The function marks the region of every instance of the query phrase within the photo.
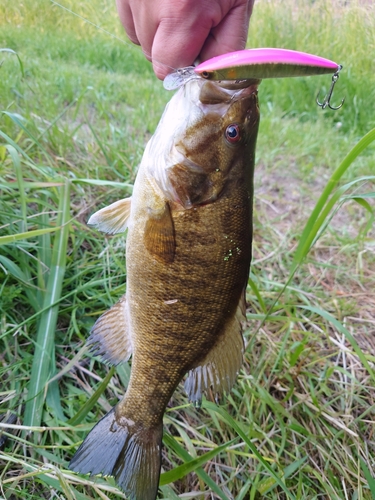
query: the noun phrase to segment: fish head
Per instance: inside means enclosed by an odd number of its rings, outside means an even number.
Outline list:
[[[257,93],[258,80],[238,82],[215,82],[196,78],[188,81],[173,97],[167,106],[159,125],[145,153],[150,155],[149,172],[159,186],[167,200],[176,204],[183,209],[189,209],[195,206],[214,202],[231,185],[245,183],[252,189],[252,182],[255,148],[259,119],[259,111]]]

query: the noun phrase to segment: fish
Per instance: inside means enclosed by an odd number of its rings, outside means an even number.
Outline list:
[[[93,428],[79,447],[69,465],[70,470],[83,474],[113,476],[119,486],[131,500],[156,500],[160,475],[164,411],[176,388],[185,377],[184,387],[190,402],[199,407],[203,396],[216,401],[231,390],[243,362],[244,343],[243,330],[246,308],[245,293],[249,274],[252,246],[252,216],[254,160],[259,121],[258,88],[259,80],[249,79],[244,82],[210,81],[197,77],[187,81],[178,90],[167,105],[155,132],[145,149],[130,198],[120,200],[96,212],[87,222],[100,230],[112,235],[127,230],[126,251],[127,286],[125,295],[96,321],[88,341],[94,353],[113,366],[125,362],[132,356],[131,377],[124,396]]]

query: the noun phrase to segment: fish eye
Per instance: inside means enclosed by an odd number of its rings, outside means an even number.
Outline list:
[[[238,125],[236,124],[231,124],[226,128],[225,133],[225,138],[231,143],[235,143],[239,141],[241,137],[240,134],[240,129]]]

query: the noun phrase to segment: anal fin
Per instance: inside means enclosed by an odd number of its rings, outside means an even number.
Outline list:
[[[217,342],[208,354],[197,367],[193,368],[189,373],[184,385],[186,391],[190,402],[194,403],[197,407],[200,405],[203,392],[209,399],[216,399],[224,393],[228,393],[234,384],[243,361],[244,344],[242,334],[242,323],[245,319],[246,304],[245,299],[245,293],[243,293],[235,313],[225,324]]]
[[[98,318],[91,331],[87,344],[92,347],[91,349],[94,355],[100,355],[105,362],[115,365],[128,360],[132,352],[132,345],[129,315],[126,298],[125,294],[116,304]]]
[[[149,216],[146,223],[144,237],[144,243],[147,250],[155,259],[162,263],[169,264],[173,262],[175,254],[175,238],[174,227],[169,204],[165,203],[164,207],[160,210],[149,209]]]
[[[88,224],[96,227],[100,231],[110,234],[115,234],[123,232],[126,230],[131,211],[131,197],[118,201],[94,213],[88,220]]]

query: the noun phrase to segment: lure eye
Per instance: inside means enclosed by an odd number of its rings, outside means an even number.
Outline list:
[[[240,129],[238,125],[236,124],[230,124],[226,129],[225,134],[225,138],[231,143],[235,143],[239,141],[241,136],[240,135]]]

